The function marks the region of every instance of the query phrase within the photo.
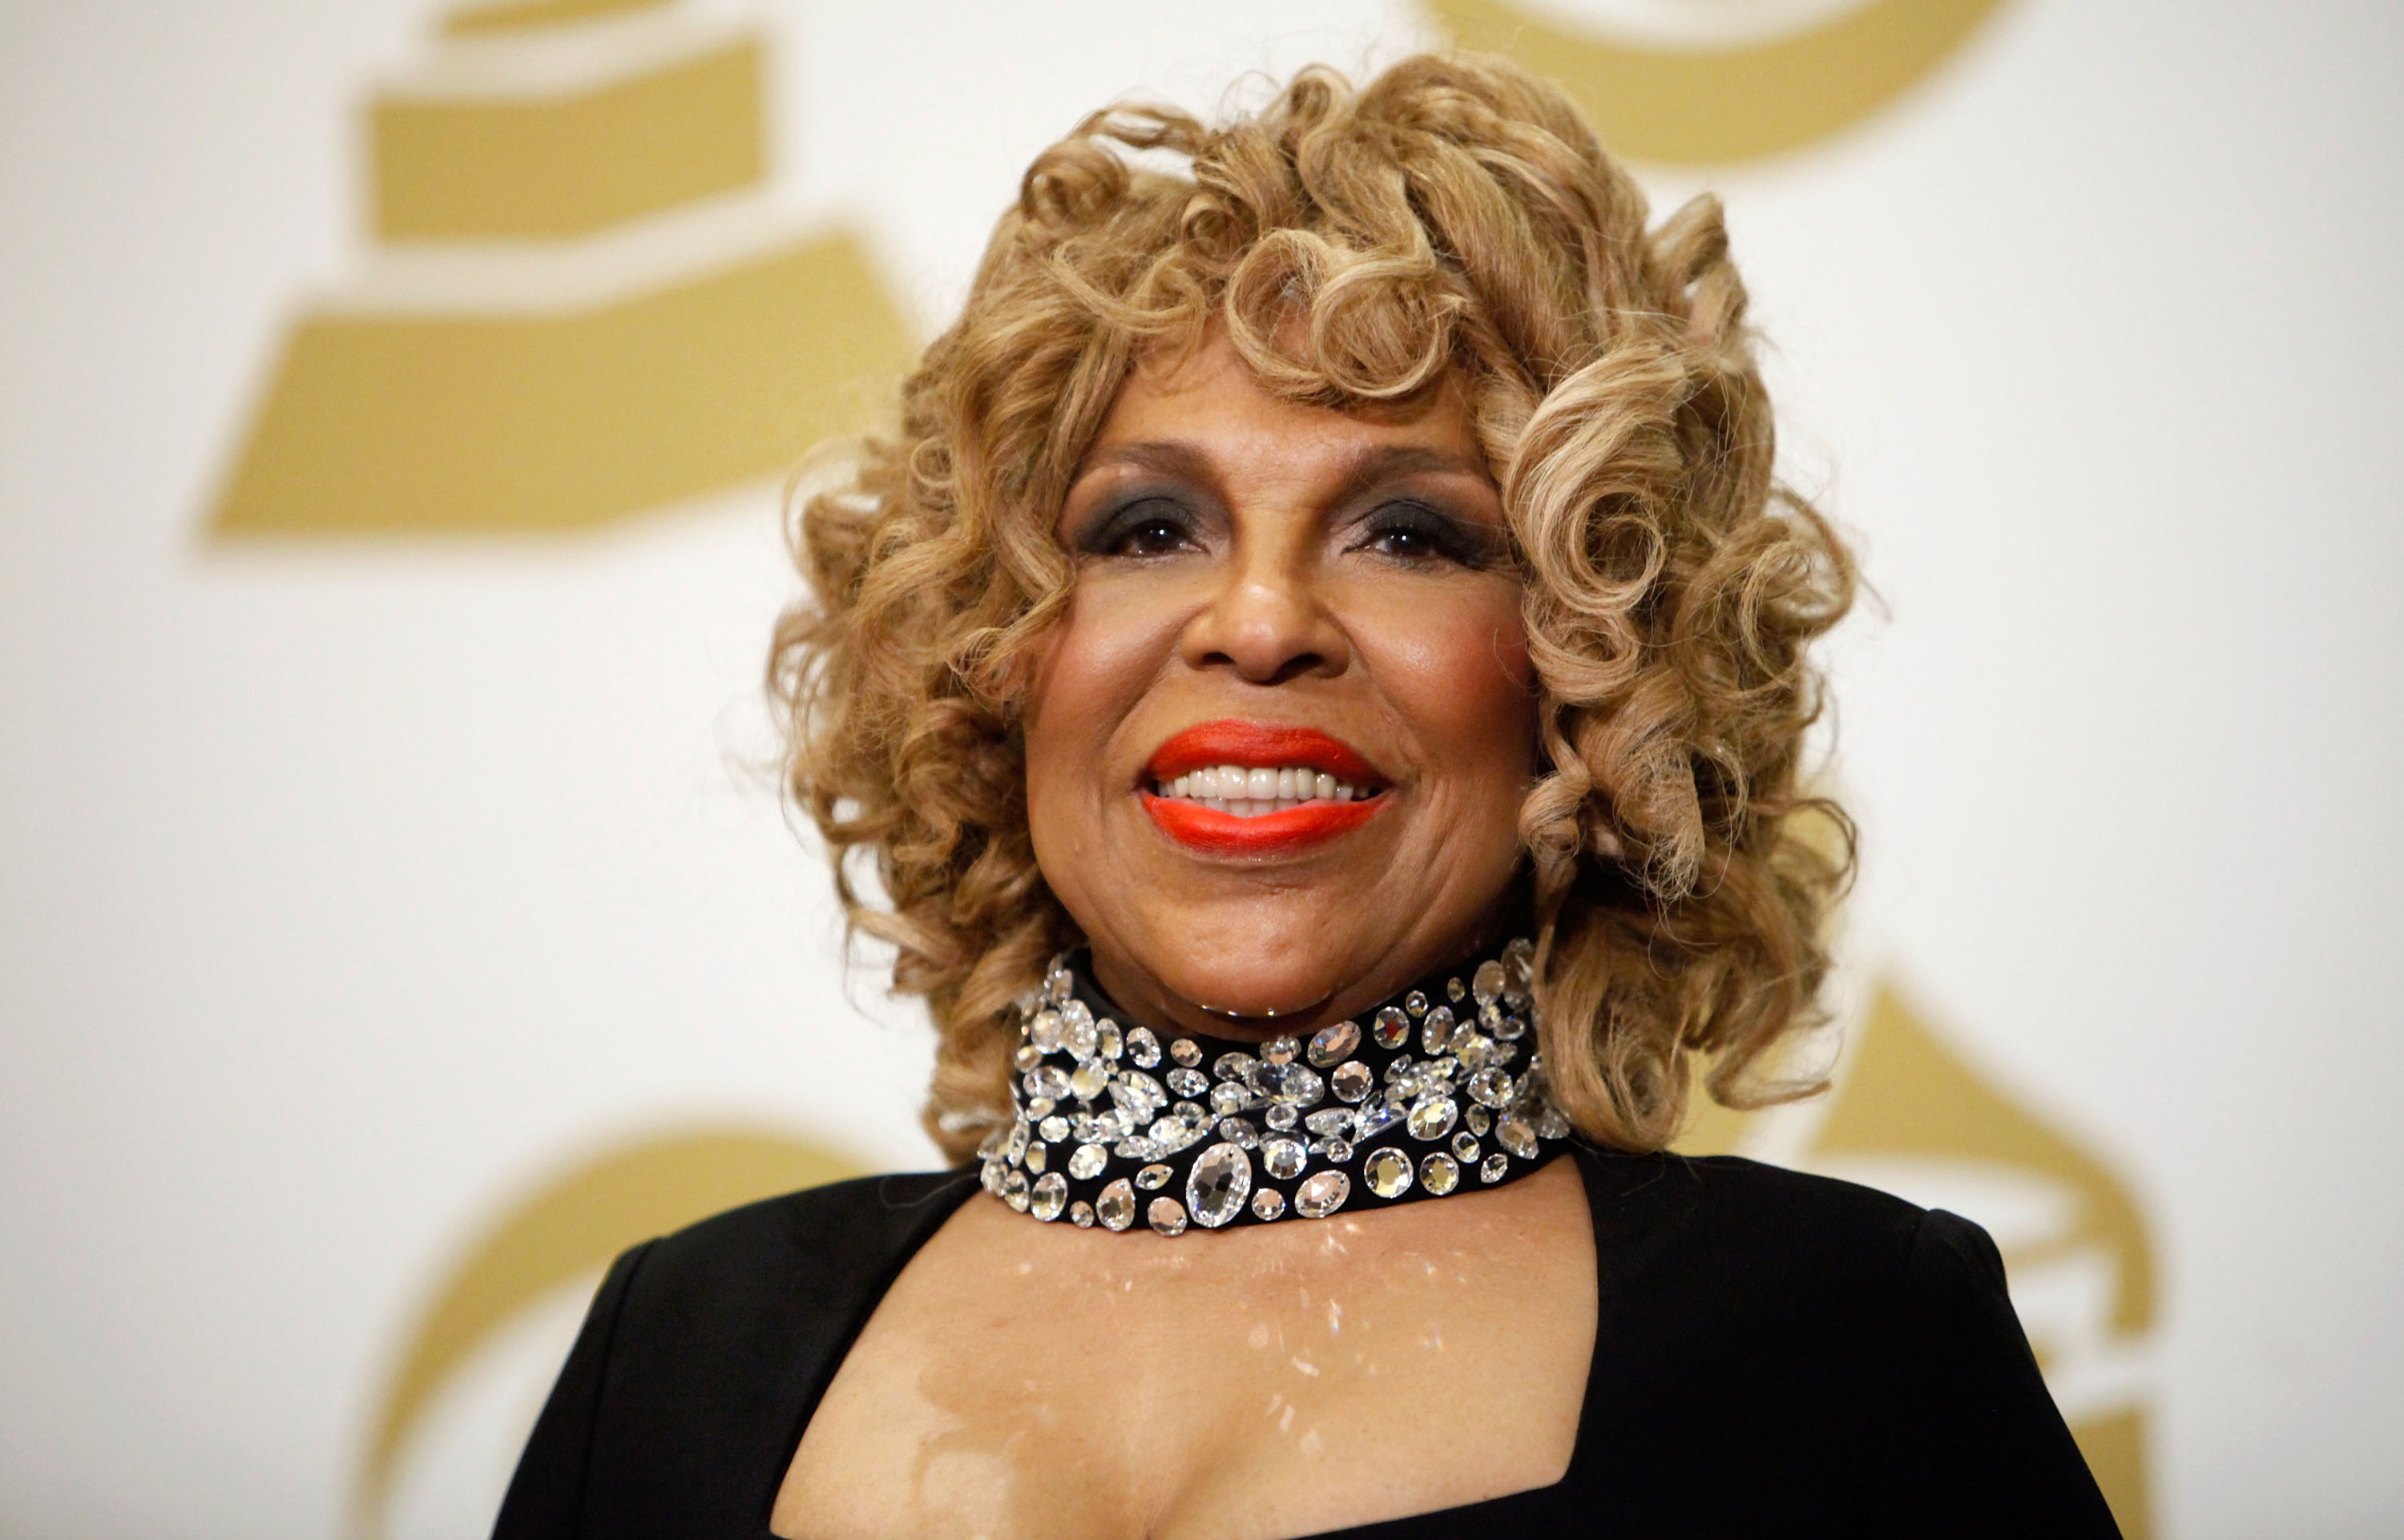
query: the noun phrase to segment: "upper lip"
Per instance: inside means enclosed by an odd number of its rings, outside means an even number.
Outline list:
[[[1297,725],[1227,719],[1195,724],[1172,735],[1156,749],[1145,769],[1152,780],[1167,781],[1194,771],[1230,763],[1251,768],[1311,768],[1366,790],[1384,784],[1385,778],[1359,751],[1341,740],[1317,729]]]

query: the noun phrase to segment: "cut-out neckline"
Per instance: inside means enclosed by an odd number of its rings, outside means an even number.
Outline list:
[[[1579,1415],[1568,1466],[1556,1481],[1475,1502],[1294,1536],[1286,1540],[1433,1540],[1461,1533],[1458,1524],[1475,1515],[1481,1524],[1522,1515],[1542,1519],[1572,1490],[1588,1458],[1588,1440],[1596,1422],[1591,1400],[1605,1350],[1600,1325],[1600,1268],[1597,1268],[1597,1326],[1579,1397]],[[981,1191],[972,1173],[962,1173],[954,1190],[929,1197],[928,1208],[942,1210],[913,1241],[877,1289],[866,1295],[846,1325],[841,1350],[832,1355],[793,1417],[791,1437],[781,1442],[782,1456],[768,1476],[754,1540],[803,1540],[778,1534],[769,1526],[775,1505],[807,1429],[866,1326],[908,1267],[950,1220]],[[1588,1152],[1575,1144],[1564,1155],[1573,1162],[1592,1222],[1595,1187]]]

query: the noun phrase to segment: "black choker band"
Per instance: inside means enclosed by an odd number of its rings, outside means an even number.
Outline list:
[[[1111,1019],[1109,1002],[1081,971],[1056,959],[1041,988],[1021,1001],[1014,1122],[989,1137],[981,1150],[983,1185],[1014,1208],[1042,1219],[1125,1232],[1140,1219],[1160,1234],[1370,1209],[1509,1181],[1531,1171],[1565,1145],[1572,1129],[1547,1097],[1528,982],[1532,948],[1521,939],[1490,959],[1428,982],[1359,1019],[1337,1022],[1310,1036],[1246,1043],[1195,1033],[1167,1035]]]

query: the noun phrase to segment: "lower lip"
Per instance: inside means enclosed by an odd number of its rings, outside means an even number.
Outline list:
[[[1139,793],[1154,824],[1178,843],[1199,852],[1223,855],[1259,856],[1298,852],[1324,843],[1358,828],[1377,815],[1390,798],[1386,795],[1347,803],[1315,803],[1251,817],[1241,817],[1200,805],[1193,801]]]

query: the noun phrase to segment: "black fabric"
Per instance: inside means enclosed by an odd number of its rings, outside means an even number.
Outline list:
[[[1627,1537],[1630,1540],[2088,1540],[2118,1533],[2043,1383],[2007,1298],[2000,1256],[1978,1225],[1860,1187],[1737,1159],[1620,1155],[1578,1149],[1598,1245],[1598,1334],[1573,1457],[1562,1482],[1490,1502],[1342,1531],[1345,1540],[1427,1540],[1454,1535]],[[764,1540],[770,1510],[804,1427],[853,1340],[902,1266],[977,1187],[971,1174],[870,1178],[754,1204],[629,1251],[610,1270],[525,1452],[500,1515],[496,1540],[651,1540],[677,1535]]]

